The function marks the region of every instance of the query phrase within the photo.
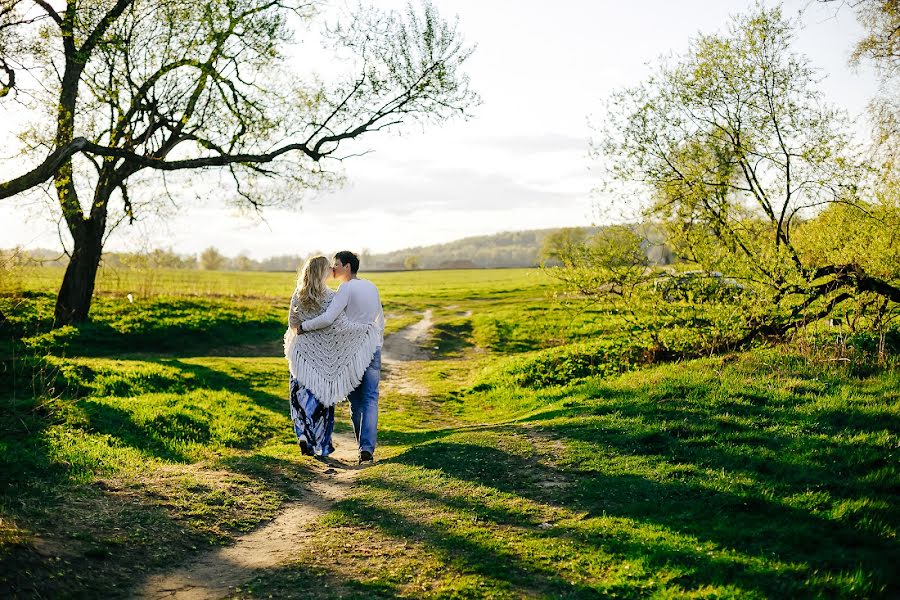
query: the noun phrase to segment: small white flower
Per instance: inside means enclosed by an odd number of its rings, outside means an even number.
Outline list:
[[[126,296],[130,304],[134,302],[134,298],[133,294],[130,293]]]

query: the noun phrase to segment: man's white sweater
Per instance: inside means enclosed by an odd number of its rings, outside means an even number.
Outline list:
[[[379,347],[383,342],[383,336],[385,321],[379,293],[376,286],[368,280],[354,278],[341,284],[334,298],[324,313],[316,317],[302,322],[302,330],[307,331],[312,331],[326,327],[332,324],[342,311],[350,321],[363,324],[375,323],[380,336]]]

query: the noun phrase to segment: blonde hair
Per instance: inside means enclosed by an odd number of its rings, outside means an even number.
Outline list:
[[[297,283],[297,295],[300,306],[307,311],[313,311],[321,309],[329,290],[324,282],[324,275],[330,268],[329,260],[323,256],[316,256],[308,259],[300,270]]]

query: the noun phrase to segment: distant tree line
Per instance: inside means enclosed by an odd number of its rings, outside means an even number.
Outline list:
[[[449,243],[404,249],[387,253],[374,254],[364,249],[359,252],[363,270],[399,270],[532,267],[542,265],[557,265],[567,246],[585,241],[597,235],[606,228],[579,227],[509,232],[466,238]],[[179,254],[170,249],[157,249],[141,252],[105,252],[102,259],[102,267],[109,268],[144,269],[182,269],[248,271],[295,271],[310,255],[283,255],[254,259],[243,253],[233,256],[226,256],[213,246],[197,254]],[[42,249],[30,250],[18,249],[0,250],[0,261],[11,266],[51,266],[64,267],[68,264],[67,256],[56,251]],[[649,228],[634,229],[650,264],[668,264],[672,262],[672,253],[661,240],[661,234]],[[312,255],[324,253],[316,250]]]
[[[508,232],[491,235],[469,237],[448,243],[408,248],[386,253],[366,255],[362,262],[369,265],[371,269],[380,270],[468,268],[529,267],[540,263],[540,253],[544,239],[555,230],[540,230]]]
[[[428,269],[456,268],[496,268],[531,267],[558,261],[558,247],[570,239],[586,240],[604,229],[597,227],[576,227],[506,232],[490,235],[469,237],[448,243],[410,248],[379,254],[364,254],[362,262],[374,270]],[[648,228],[639,231],[649,262],[656,264],[669,264],[672,255],[660,242],[660,236]]]
[[[157,249],[141,252],[105,252],[100,265],[105,268],[134,269],[181,269],[243,271],[294,271],[307,257],[296,255],[275,256],[259,260],[251,259],[245,252],[232,257],[224,255],[216,247],[209,247],[198,254],[179,254],[170,249]],[[9,267],[33,267],[37,266],[64,267],[68,265],[68,256],[57,251],[42,249],[27,250],[20,248],[0,250],[0,264]]]

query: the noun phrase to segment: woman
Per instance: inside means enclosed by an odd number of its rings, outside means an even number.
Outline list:
[[[311,332],[300,332],[300,323],[323,313],[335,294],[325,285],[332,273],[328,259],[322,255],[308,259],[300,271],[296,288],[291,299],[287,331],[284,338],[285,355],[288,361],[290,373],[290,409],[295,432],[302,452],[308,455],[328,456],[334,449],[331,440],[334,422],[334,406],[358,386],[380,342],[378,329],[375,324],[365,325],[351,322],[342,313],[331,326]]]

